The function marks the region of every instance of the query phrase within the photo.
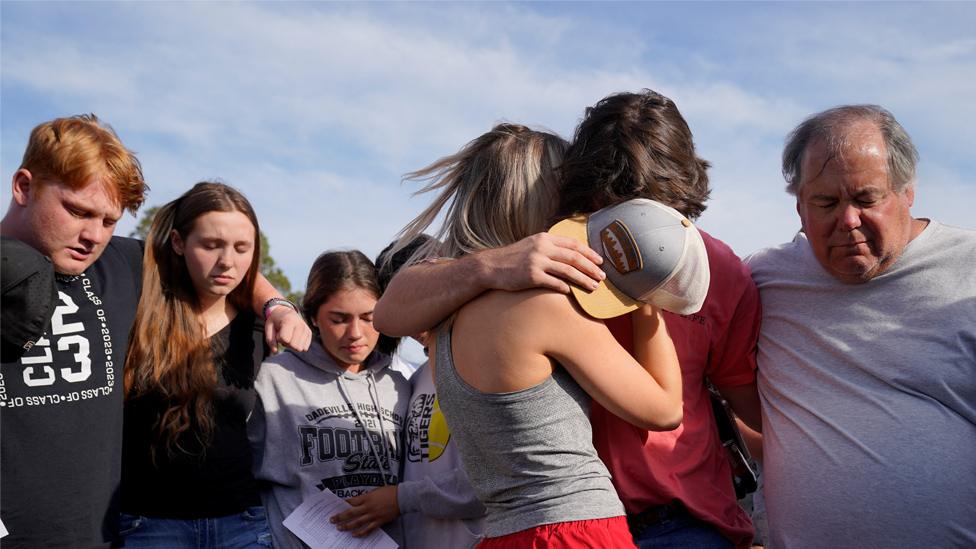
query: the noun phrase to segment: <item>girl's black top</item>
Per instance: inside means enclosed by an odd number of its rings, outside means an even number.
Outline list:
[[[195,433],[184,433],[177,448],[168,451],[157,435],[156,423],[166,407],[164,397],[156,392],[126,400],[124,414],[121,508],[127,514],[163,518],[192,519],[224,516],[239,513],[250,507],[260,505],[259,491],[251,470],[251,449],[247,438],[246,421],[255,403],[254,378],[266,352],[261,325],[252,313],[242,311],[224,328],[210,338],[218,380],[213,402],[214,429],[209,444],[204,447]]]

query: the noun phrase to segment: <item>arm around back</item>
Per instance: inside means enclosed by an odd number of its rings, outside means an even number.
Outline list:
[[[485,291],[491,289],[515,291],[533,288],[545,288],[564,293],[570,292],[567,281],[591,289],[605,276],[596,264],[603,262],[598,254],[574,239],[545,233],[539,233],[502,248],[486,250],[457,259],[418,264],[402,270],[393,278],[374,310],[374,324],[380,332],[393,336],[407,336],[433,328],[459,308]]]
[[[377,330],[384,334],[396,337],[404,337],[431,329],[466,303],[486,290],[484,270],[476,255],[454,260],[445,259],[434,262],[417,264],[400,270],[392,279],[374,309],[373,323]]]

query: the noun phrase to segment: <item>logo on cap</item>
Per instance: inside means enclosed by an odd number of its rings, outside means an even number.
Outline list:
[[[616,220],[601,230],[600,236],[604,251],[604,255],[621,275],[642,269],[642,259],[633,237],[627,227],[620,220]]]

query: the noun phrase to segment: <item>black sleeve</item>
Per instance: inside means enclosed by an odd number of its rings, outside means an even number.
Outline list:
[[[253,336],[254,346],[253,357],[255,364],[259,365],[270,355],[270,349],[265,340],[265,334],[264,330],[265,322],[257,315],[255,315],[253,323],[252,338]]]
[[[115,236],[112,240],[112,244],[118,247],[120,253],[131,270],[132,277],[135,282],[138,294],[141,296],[143,267],[143,261],[145,250],[145,241],[127,237]]]

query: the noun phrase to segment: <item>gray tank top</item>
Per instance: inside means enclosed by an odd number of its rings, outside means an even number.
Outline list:
[[[439,403],[474,489],[487,510],[485,530],[488,537],[497,537],[545,524],[612,517],[624,515],[624,509],[612,486],[609,473],[594,449],[588,415],[590,398],[563,368],[556,366],[551,377],[533,387],[509,393],[483,393],[468,384],[458,376],[453,363],[451,349],[451,328],[447,326],[438,333],[435,378]]]

